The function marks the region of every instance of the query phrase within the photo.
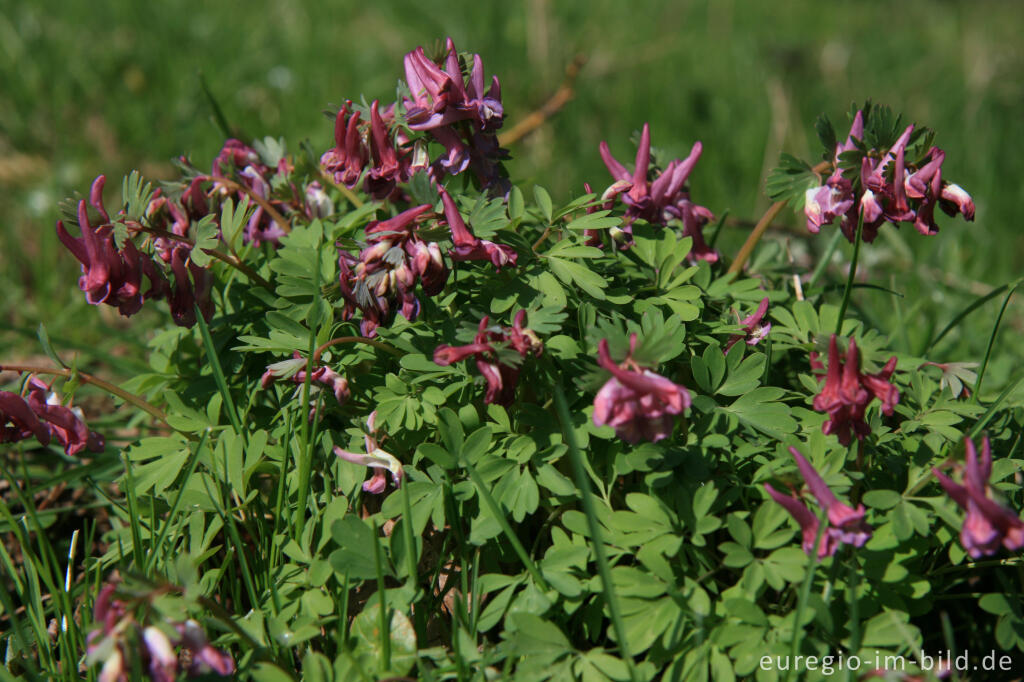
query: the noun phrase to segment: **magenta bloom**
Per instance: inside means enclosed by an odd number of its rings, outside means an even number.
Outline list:
[[[351,463],[375,469],[374,475],[363,483],[363,490],[372,494],[379,494],[385,490],[386,486],[385,472],[389,473],[396,488],[400,486],[404,478],[404,471],[400,461],[391,454],[381,449],[378,442],[377,429],[375,424],[376,416],[376,410],[367,417],[367,431],[364,435],[366,453],[354,453],[335,446],[333,452],[340,458]]]
[[[789,449],[808,488],[820,507],[826,511],[827,527],[819,542],[818,553],[819,559],[834,554],[840,544],[850,544],[856,547],[862,547],[871,536],[872,528],[864,522],[865,508],[861,504],[855,509],[839,501],[835,495],[810,463],[796,448],[790,447]],[[773,499],[787,509],[800,525],[802,533],[802,547],[807,554],[811,553],[819,531],[818,518],[798,498],[781,494],[768,484],[765,485],[766,490]]]
[[[863,238],[865,242],[873,241],[880,226],[887,222],[897,226],[902,223],[911,223],[923,235],[934,235],[939,229],[934,220],[934,210],[937,205],[952,217],[959,213],[968,221],[973,221],[975,209],[970,196],[959,186],[942,180],[941,167],[946,154],[935,146],[929,150],[926,160],[918,167],[909,167],[906,148],[915,126],[908,126],[888,150],[869,150],[862,158],[859,176],[844,175],[840,165],[840,154],[860,150],[856,143],[864,139],[864,113],[858,110],[845,143],[837,144],[833,158],[833,172],[822,185],[808,189],[805,198],[805,212],[808,230],[817,234],[821,227],[840,219],[840,228],[849,241],[854,242],[859,215],[863,217]]]
[[[404,100],[405,122],[412,131],[424,131],[446,149],[430,166],[430,174],[438,182],[447,174],[456,175],[470,168],[482,186],[497,194],[505,193],[510,185],[500,170],[500,161],[508,156],[500,146],[494,132],[503,125],[503,109],[499,82],[496,76],[486,83],[482,59],[474,54],[468,78],[464,77],[458,53],[452,40],[447,38],[445,54],[440,65],[431,60],[420,46],[404,57],[406,80],[412,97]]]
[[[0,443],[11,443],[20,441],[34,436],[42,445],[49,445],[53,439],[63,445],[66,456],[77,455],[85,449],[100,453],[104,447],[104,440],[102,436],[88,429],[81,410],[75,407],[63,406],[56,393],[48,393],[50,386],[34,376],[29,379],[27,397],[6,391],[0,391]]]
[[[813,405],[816,411],[828,413],[829,418],[823,426],[823,433],[828,434],[835,433],[841,444],[848,445],[851,441],[851,431],[861,440],[871,431],[864,418],[867,406],[875,397],[880,401],[883,414],[890,416],[899,400],[899,392],[889,380],[896,367],[896,358],[892,357],[878,374],[861,374],[859,367],[859,352],[854,339],[850,339],[845,361],[840,360],[837,343],[837,337],[833,334],[830,339],[827,373],[822,391],[814,398]]]
[[[470,357],[474,357],[478,369],[487,381],[485,402],[508,406],[513,402],[521,368],[519,364],[512,365],[500,360],[498,351],[501,345],[506,344],[523,358],[531,355],[540,356],[544,347],[534,331],[523,327],[527,311],[521,310],[516,313],[512,327],[500,327],[496,330],[488,328],[489,316],[483,316],[474,343],[456,347],[445,344],[438,346],[435,350],[433,358],[436,364],[446,366]]]
[[[296,351],[292,359],[270,364],[261,378],[261,388],[265,389],[276,380],[282,378],[290,379],[294,384],[300,386],[304,385],[306,377],[306,360]],[[339,405],[346,403],[350,396],[349,384],[346,378],[325,365],[314,368],[310,376],[311,384],[325,387],[333,393]],[[311,420],[315,414],[315,402],[310,413]]]
[[[463,220],[454,201],[446,190],[439,186],[446,219],[451,230],[454,247],[449,253],[453,261],[488,260],[498,269],[508,265],[515,266],[518,254],[512,247],[495,243],[475,237]]]
[[[631,223],[638,218],[653,224],[666,225],[673,219],[681,220],[684,228],[682,235],[692,237],[693,246],[689,255],[690,260],[700,259],[715,263],[719,255],[704,242],[702,230],[704,225],[713,219],[713,214],[706,208],[691,202],[686,182],[702,153],[702,145],[699,141],[694,144],[688,157],[683,160],[675,159],[652,181],[648,180],[651,146],[649,125],[645,123],[642,131],[632,174],[612,156],[606,142],[600,142],[600,153],[605,164],[616,183],[628,183],[628,187],[619,184],[619,189],[629,189],[620,195],[627,206],[625,231],[631,234]]]
[[[362,313],[361,332],[367,336],[373,336],[377,327],[388,319],[392,311],[397,310],[408,320],[414,319],[420,312],[420,303],[414,292],[417,280],[421,283],[424,295],[433,296],[442,290],[449,274],[438,245],[423,241],[415,227],[433,209],[429,203],[406,210],[392,218],[382,221],[372,221],[365,229],[367,246],[358,256],[339,248],[339,284],[345,303],[342,315],[350,320],[358,309]]]
[[[666,378],[638,365],[632,358],[637,342],[637,334],[632,334],[630,341],[630,353],[621,363],[615,363],[610,356],[607,340],[603,339],[598,344],[598,363],[612,374],[596,396],[594,404],[593,421],[596,426],[609,425],[614,428],[617,436],[628,443],[636,443],[642,440],[655,442],[669,436],[674,425],[674,417],[690,407],[691,397],[688,390]]]
[[[771,328],[771,323],[763,321],[769,305],[769,297],[764,297],[755,312],[740,321],[740,325],[744,330],[742,334],[731,335],[723,350],[726,354],[734,344],[742,340],[748,345],[755,345],[767,336]]]
[[[97,627],[88,634],[86,665],[103,664],[98,676],[100,682],[126,682],[131,676],[133,658],[138,657],[138,665],[146,670],[148,679],[158,682],[172,682],[178,678],[180,661],[175,649],[180,646],[189,651],[192,663],[186,671],[188,678],[213,671],[222,677],[235,673],[235,664],[230,654],[218,650],[211,645],[197,622],[190,619],[183,622],[165,622],[159,626],[146,623],[153,610],[147,601],[139,598],[123,599],[116,596],[116,584],[107,582],[96,597],[93,620]],[[140,622],[140,613],[144,619]]]
[[[969,438],[965,439],[966,461],[962,485],[957,484],[935,467],[933,472],[942,486],[954,501],[967,512],[961,531],[961,542],[968,554],[974,559],[995,554],[1001,545],[1011,552],[1024,548],[1024,522],[1010,510],[990,498],[988,480],[991,475],[991,451],[989,439],[985,436],[982,443],[981,461],[979,462],[976,447]]]

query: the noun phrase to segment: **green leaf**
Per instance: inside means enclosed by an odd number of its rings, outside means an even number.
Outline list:
[[[792,433],[797,430],[798,424],[792,417],[788,406],[778,401],[784,393],[782,389],[774,387],[760,387],[743,395],[730,405],[718,408],[735,416],[741,421],[754,428],[776,438],[780,438],[784,434]]]
[[[535,200],[543,215],[549,224],[552,222],[553,212],[552,200],[548,192],[542,187],[536,184],[533,191]]]
[[[215,250],[219,244],[219,229],[213,215],[209,214],[201,219],[195,226],[195,242],[190,252],[190,260],[199,267],[207,267],[213,258],[204,250]]]
[[[136,170],[132,170],[129,175],[124,178],[122,184],[122,204],[125,220],[138,221],[142,219],[153,197],[154,192],[151,183],[145,181],[141,174]],[[124,247],[123,242],[117,245],[119,249]]]
[[[548,257],[547,261],[552,271],[565,283],[574,283],[595,299],[602,300],[606,297],[603,290],[607,285],[606,281],[599,275],[580,263],[555,257]]]
[[[778,167],[771,171],[766,182],[766,192],[773,201],[786,201],[796,210],[802,209],[806,192],[810,188],[820,184],[820,179],[808,164],[787,153],[781,153]]]

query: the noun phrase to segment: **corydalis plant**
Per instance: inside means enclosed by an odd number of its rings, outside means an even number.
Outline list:
[[[897,361],[895,356],[890,359],[879,373],[871,374],[861,373],[859,350],[854,339],[850,338],[845,360],[840,358],[836,334],[830,337],[828,356],[828,367],[821,392],[813,399],[814,410],[828,414],[828,420],[823,424],[822,431],[826,434],[835,434],[842,445],[850,445],[852,432],[859,439],[863,439],[871,430],[865,419],[866,408],[875,397],[880,401],[883,414],[892,415],[899,398],[899,392],[889,380],[895,370]],[[813,368],[820,369],[821,365],[816,358],[816,354],[812,353],[811,363]]]
[[[965,438],[966,460],[963,470],[963,485],[957,484],[935,467],[932,471],[948,494],[966,513],[960,535],[961,542],[968,555],[975,559],[995,554],[1001,545],[1011,552],[1024,548],[1024,522],[1014,512],[990,498],[989,479],[991,475],[992,459],[990,443],[987,434],[983,437],[980,461],[976,447],[970,438]]]
[[[33,437],[44,446],[55,440],[63,446],[66,455],[74,456],[86,449],[100,453],[104,448],[104,440],[101,435],[88,429],[83,412],[78,408],[62,404],[60,397],[39,377],[31,376],[26,384],[24,396],[8,391],[0,391],[0,443],[14,443]]]
[[[839,501],[810,462],[793,446],[789,450],[807,487],[819,505],[826,513],[827,527],[821,532],[818,518],[798,497],[782,494],[769,484],[764,485],[765,489],[774,500],[786,509],[800,525],[802,537],[802,547],[808,555],[812,554],[816,541],[818,558],[832,556],[842,543],[862,547],[870,538],[872,529],[864,522],[865,510],[862,504],[855,509]]]
[[[435,349],[433,359],[436,364],[444,366],[472,357],[479,371],[486,381],[487,387],[484,402],[508,406],[513,402],[523,359],[532,356],[539,357],[543,351],[543,344],[533,330],[525,327],[526,310],[516,312],[512,327],[489,327],[489,316],[484,316],[480,321],[477,333],[472,344],[455,347],[443,343]]]
[[[691,396],[687,389],[637,363],[633,357],[637,347],[638,337],[635,333],[630,336],[629,354],[618,364],[611,357],[607,339],[600,339],[598,347],[598,364],[612,375],[601,388],[594,400],[593,422],[597,426],[609,425],[615,429],[616,436],[629,443],[636,443],[642,440],[656,442],[669,436],[674,426],[674,418],[691,406]]]
[[[862,238],[867,242],[873,241],[880,226],[888,222],[898,227],[902,223],[911,223],[923,235],[934,235],[939,229],[933,217],[937,205],[952,217],[959,213],[968,221],[973,221],[975,209],[972,199],[962,188],[943,179],[941,169],[946,154],[942,150],[931,145],[932,134],[926,129],[909,125],[895,137],[900,118],[894,119],[887,108],[868,105],[854,114],[851,128],[845,142],[836,144],[830,123],[824,127],[823,143],[835,145],[830,151],[831,172],[824,183],[806,189],[804,203],[808,229],[813,233],[840,218],[840,228],[849,241],[854,242],[859,218],[863,220]]]
[[[686,160],[674,159],[663,169],[659,171],[653,181],[648,180],[651,162],[651,142],[649,125],[645,123],[641,134],[632,174],[613,157],[606,142],[600,142],[600,154],[615,182],[601,197],[607,203],[619,196],[626,205],[623,233],[632,235],[632,223],[638,219],[666,227],[673,221],[682,222],[682,235],[693,239],[693,246],[688,256],[691,261],[698,259],[716,263],[719,255],[707,245],[703,237],[703,226],[713,219],[712,211],[691,201],[686,183],[703,150],[701,141],[695,142]]]

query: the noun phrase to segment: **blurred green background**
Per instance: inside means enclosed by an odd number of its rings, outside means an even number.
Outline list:
[[[111,200],[125,171],[138,167],[151,180],[173,176],[168,160],[184,153],[206,168],[223,141],[197,77],[201,70],[232,124],[249,137],[284,136],[293,150],[306,138],[318,152],[331,145],[332,124],[322,110],[347,98],[393,99],[405,51],[452,36],[460,50],[481,53],[487,73],[501,77],[507,128],[543,103],[561,85],[567,64],[578,54],[587,58],[572,101],[547,125],[514,146],[510,174],[519,184],[544,183],[560,201],[581,192],[585,180],[599,191],[610,182],[596,149],[606,139],[615,155],[631,165],[633,133],[649,120],[655,147],[680,157],[700,138],[705,152],[691,180],[694,200],[732,218],[717,246],[732,255],[768,202],[763,193],[764,178],[783,150],[814,161],[820,153],[812,124],[825,111],[844,134],[850,102],[873,98],[938,131],[937,144],[947,151],[944,176],[968,189],[979,207],[975,224],[941,217],[942,232],[933,239],[889,228],[863,254],[864,277],[907,294],[896,306],[891,295],[859,289],[856,302],[901,350],[920,352],[925,342],[971,299],[1024,273],[1024,237],[1017,216],[1024,199],[1024,159],[1011,149],[1024,134],[1024,17],[1020,2],[930,0],[838,2],[729,0],[668,3],[528,0],[524,3],[399,1],[386,3],[249,1],[206,3],[165,0],[151,4],[118,0],[104,3],[0,0],[0,277],[4,355],[22,358],[38,353],[33,338],[41,320],[62,349],[78,347],[92,360],[105,337],[118,334],[117,354],[131,355],[147,334],[108,308],[87,308],[77,286],[78,266],[53,237],[57,202],[75,191],[85,193],[94,175],[108,174]],[[980,360],[1000,302],[995,299],[940,345],[937,360]],[[1015,301],[1008,309],[991,373],[993,391],[1020,362],[1024,314]],[[811,238],[793,212],[784,212],[770,238],[797,261],[812,265],[825,237]]]

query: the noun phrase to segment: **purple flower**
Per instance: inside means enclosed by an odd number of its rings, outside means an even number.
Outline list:
[[[153,615],[152,600],[156,594],[128,599],[117,597],[117,584],[109,582],[99,591],[94,606],[93,620],[97,627],[88,634],[86,665],[104,662],[97,678],[103,682],[127,682],[133,665],[129,663],[136,656],[138,665],[148,671],[148,678],[160,682],[172,682],[177,679],[180,661],[175,649],[180,646],[190,650],[192,662],[187,671],[189,678],[210,671],[222,676],[232,675],[236,669],[231,656],[212,647],[196,621],[187,619],[184,623],[168,621],[155,625],[148,621]]]
[[[94,305],[103,303],[117,308],[122,315],[131,316],[141,309],[144,298],[142,291],[143,258],[130,239],[121,250],[116,247],[111,219],[104,206],[102,196],[106,176],[100,175],[95,180],[91,188],[89,202],[100,215],[103,222],[97,226],[93,225],[88,215],[85,200],[80,201],[78,207],[78,221],[82,238],[71,237],[61,220],[57,222],[57,235],[61,242],[81,262],[83,274],[79,281],[79,287],[86,295],[87,302]],[[154,278],[160,279],[154,270],[145,270],[152,283],[151,292],[159,287]]]
[[[33,436],[44,446],[55,440],[63,446],[67,456],[75,456],[85,449],[95,452],[102,452],[105,440],[97,433],[89,430],[80,409],[63,405],[55,392],[46,393],[51,387],[34,375],[28,381],[26,398],[8,391],[0,391],[0,443],[14,443]]]
[[[854,339],[850,339],[845,361],[840,360],[836,334],[830,337],[827,372],[821,393],[814,397],[813,406],[816,411],[828,413],[829,417],[822,429],[825,434],[835,433],[841,444],[848,445],[851,441],[851,429],[858,439],[862,439],[871,431],[864,418],[866,407],[875,397],[880,401],[883,414],[890,416],[899,400],[899,392],[889,380],[896,367],[896,358],[892,357],[879,373],[873,374],[861,374],[859,366],[859,352]],[[812,356],[812,367],[817,361]]]
[[[353,105],[349,99],[338,113],[335,122],[335,147],[322,154],[320,162],[325,172],[333,176],[335,182],[351,189],[356,186],[369,157],[369,153],[362,141],[362,137],[359,130],[361,114],[357,111],[350,111]]]
[[[463,220],[452,198],[444,188],[438,187],[443,202],[445,216],[452,234],[454,248],[449,252],[453,261],[488,260],[498,269],[508,265],[515,266],[518,254],[511,246],[501,245],[475,237]]]
[[[508,406],[513,402],[517,383],[521,369],[519,364],[512,365],[500,360],[497,345],[506,344],[524,358],[530,355],[540,356],[544,347],[534,331],[523,326],[526,316],[526,310],[520,310],[515,315],[512,327],[501,327],[496,330],[489,328],[489,316],[483,316],[474,343],[457,347],[443,344],[436,348],[433,357],[435,363],[444,366],[472,357],[476,360],[477,368],[487,381],[485,402]]]
[[[192,661],[188,671],[189,677],[211,671],[221,676],[227,676],[235,673],[235,667],[233,659],[230,655],[217,649],[211,645],[198,622],[190,618],[178,627],[181,638],[181,643],[184,648],[188,649],[192,656]]]
[[[979,462],[977,450],[970,438],[965,438],[966,460],[962,485],[957,484],[935,467],[933,472],[942,486],[954,501],[967,512],[960,534],[962,546],[973,559],[995,554],[1001,545],[1011,552],[1024,548],[1024,522],[1010,510],[990,498],[988,481],[991,475],[992,460],[989,438],[985,436],[982,443],[981,461]]]
[[[483,63],[479,55],[474,55],[468,81],[463,75],[458,53],[452,40],[448,38],[441,66],[432,61],[420,46],[404,57],[405,73],[411,96],[403,101],[406,123],[411,130],[426,132],[446,149],[431,165],[430,171],[433,178],[439,182],[445,174],[456,175],[470,167],[482,186],[499,195],[508,190],[508,182],[500,170],[500,161],[507,157],[507,151],[501,148],[494,132],[504,123],[499,80],[493,76],[486,91]]]
[[[601,339],[598,348],[598,363],[612,374],[596,396],[594,404],[593,421],[596,426],[609,425],[614,428],[617,436],[628,443],[636,443],[642,440],[655,442],[669,436],[674,425],[674,416],[680,414],[691,405],[691,397],[688,390],[666,378],[638,365],[632,358],[637,342],[637,334],[632,334],[630,340],[630,354],[620,363],[616,363],[611,359],[607,340]]]
[[[33,436],[43,445],[48,445],[50,441],[50,433],[31,408],[20,395],[7,391],[0,391],[0,443],[11,443],[18,442]]]
[[[755,312],[740,321],[740,325],[744,330],[742,334],[736,334],[731,336],[727,342],[723,352],[727,353],[732,346],[741,340],[745,340],[748,345],[755,345],[765,338],[771,329],[771,322],[762,322],[768,310],[769,301],[769,297],[763,298]]]
[[[840,219],[840,228],[849,241],[854,241],[859,217],[863,220],[862,237],[866,243],[873,241],[880,226],[886,222],[894,224],[911,223],[923,235],[937,234],[939,228],[934,221],[934,209],[937,204],[951,216],[961,213],[968,222],[974,218],[974,203],[961,187],[943,182],[941,169],[946,154],[936,146],[930,149],[924,163],[918,167],[908,167],[906,148],[914,131],[914,125],[908,126],[887,151],[868,149],[862,158],[859,176],[852,177],[840,167],[841,155],[847,152],[863,151],[864,114],[858,110],[845,143],[837,144],[833,158],[833,172],[822,185],[808,189],[805,196],[805,212],[809,231],[817,233],[821,227]]]
[[[289,379],[298,386],[304,385],[306,378],[306,359],[301,357],[300,353],[294,352],[294,358],[269,365],[261,378],[261,388],[265,389],[272,383],[278,379]],[[325,365],[314,368],[310,376],[311,384],[323,386],[333,393],[339,405],[345,404],[350,396],[349,384],[346,378]],[[315,415],[315,403],[311,408],[310,419]]]
[[[429,203],[406,210],[389,220],[371,222],[365,229],[367,247],[357,256],[343,250],[339,250],[339,282],[342,296],[346,301],[342,316],[349,320],[357,309],[362,313],[361,332],[367,336],[374,336],[376,327],[386,320],[393,309],[398,309],[406,319],[412,320],[419,314],[420,304],[414,293],[416,281],[421,280],[424,294],[431,296],[440,292],[447,280],[448,271],[437,245],[424,242],[414,226],[433,210]]]
[[[376,418],[376,410],[367,417],[368,433],[364,433],[365,453],[353,453],[336,446],[332,449],[338,457],[351,463],[377,470],[372,477],[363,483],[363,490],[373,494],[379,494],[386,488],[385,472],[390,473],[394,486],[399,488],[404,477],[404,471],[400,462],[391,454],[383,450],[379,447],[375,422]]]
[[[688,257],[691,261],[698,260],[717,261],[719,255],[707,245],[703,237],[702,227],[713,218],[713,214],[706,208],[691,202],[686,182],[702,153],[702,142],[695,142],[687,159],[673,159],[653,181],[648,180],[651,147],[649,124],[645,123],[642,131],[632,174],[612,156],[607,143],[602,141],[599,148],[602,159],[616,183],[621,189],[621,183],[629,183],[628,191],[621,193],[622,200],[627,204],[625,233],[631,234],[631,223],[638,218],[653,224],[666,225],[674,218],[683,223],[683,236],[692,237],[693,246]]]
[[[871,536],[872,529],[864,520],[865,510],[862,504],[855,509],[839,501],[835,495],[810,463],[796,448],[790,447],[789,449],[808,488],[820,507],[826,511],[826,518],[829,524],[819,542],[818,557],[832,556],[842,542],[857,547],[863,546]],[[773,499],[786,508],[801,526],[802,536],[802,546],[805,552],[811,554],[819,529],[818,519],[798,498],[783,495],[766,483],[765,489]]]

